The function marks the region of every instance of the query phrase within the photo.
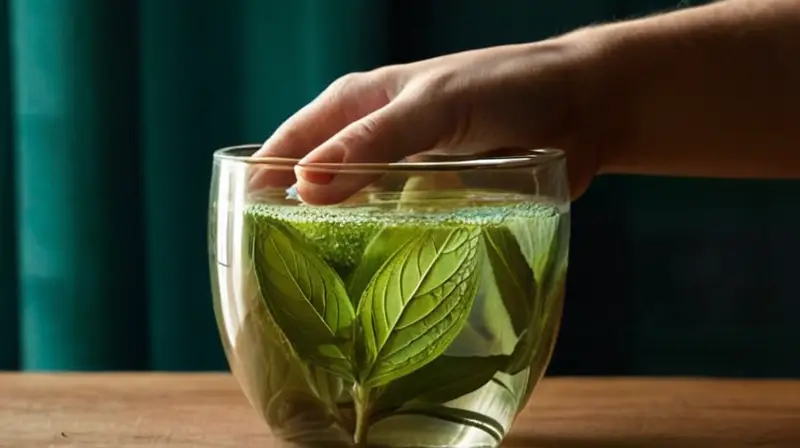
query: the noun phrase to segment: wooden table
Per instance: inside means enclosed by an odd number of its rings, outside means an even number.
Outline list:
[[[536,391],[530,405],[519,419],[505,447],[545,447],[648,447],[800,447],[800,381],[755,381],[664,379],[563,379],[546,379]],[[233,378],[224,374],[66,374],[56,375],[0,373],[0,447],[17,448],[61,447],[92,448],[103,447],[227,448],[274,447],[265,429],[246,403]]]

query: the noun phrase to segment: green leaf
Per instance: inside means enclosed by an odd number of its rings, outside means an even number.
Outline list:
[[[419,415],[450,422],[461,425],[474,427],[485,432],[498,442],[501,442],[505,435],[505,429],[498,421],[487,415],[465,409],[453,408],[441,405],[420,404],[411,406],[383,416],[383,418],[399,415]]]
[[[342,379],[319,367],[309,366],[307,374],[309,381],[313,387],[316,394],[320,399],[332,406],[338,402],[344,390],[344,383]]]
[[[242,261],[248,267],[241,276],[241,304],[246,311],[236,335],[235,344],[227,348],[231,367],[248,398],[274,430],[286,437],[293,437],[309,432],[329,428],[339,411],[332,400],[343,388],[342,380],[323,370],[309,365],[301,361],[284,335],[277,326],[266,308],[259,289],[253,260],[247,259]]]
[[[508,220],[507,224],[508,228],[518,242],[523,256],[526,260],[528,265],[532,267],[535,279],[541,290],[542,281],[547,268],[557,261],[562,250],[566,249],[566,244],[562,246],[561,241],[567,241],[569,237],[569,228],[565,220],[562,224],[562,217],[554,211],[554,214],[538,216],[533,219],[528,217]]]
[[[514,236],[507,227],[491,227],[484,230],[487,253],[503,303],[511,319],[515,334],[520,335],[529,327],[533,316],[533,308],[536,298],[536,284],[533,271],[525,259]]]
[[[524,331],[516,345],[507,365],[503,369],[504,372],[509,374],[514,375],[531,366],[531,364],[535,351],[535,345],[538,335],[534,328],[529,328]]]
[[[514,375],[529,367],[536,367],[537,361],[546,363],[558,332],[561,316],[556,306],[561,304],[563,299],[562,291],[564,279],[564,271],[562,271],[561,280],[554,290],[550,291],[549,297],[543,299],[547,307],[542,311],[542,315],[521,335],[507,366],[502,370],[509,374]]]
[[[530,352],[526,367],[531,366],[528,382],[519,402],[519,409],[523,408],[529,399],[535,386],[545,373],[554,349],[558,336],[561,322],[563,307],[563,289],[565,282],[565,270],[561,274],[554,290],[551,291],[547,300],[548,308],[546,308],[541,321],[541,330],[533,348]]]
[[[568,253],[569,227],[559,214],[537,218],[532,228],[530,221],[511,222],[509,228],[519,242],[523,256],[532,263],[537,289],[536,309],[529,325],[520,336],[510,361],[504,372],[514,375],[531,366],[535,358],[542,355],[540,351],[544,349],[540,339],[546,335],[546,329],[553,319],[561,319],[550,312],[561,299],[559,284],[565,278]]]
[[[542,263],[541,270],[541,283],[542,287],[539,293],[541,303],[543,308],[541,318],[546,319],[547,310],[553,307],[551,301],[555,298],[560,298],[560,284],[565,279],[568,260],[569,246],[568,242],[569,238],[570,229],[565,220],[560,220],[547,248],[547,264]]]
[[[486,385],[505,364],[508,360],[508,356],[472,357],[456,357],[443,355],[418,370],[387,385],[376,402],[375,406],[376,412],[393,409],[412,401],[421,401],[431,403],[445,403],[471,393]]]
[[[231,361],[231,369],[236,375],[245,394],[255,407],[263,409],[288,383],[290,378],[296,379],[297,375],[290,374],[298,365],[291,363],[289,357],[285,355],[276,334],[267,327],[265,311],[254,310],[247,313],[241,323],[232,348]],[[295,374],[301,374],[300,370],[296,369]],[[273,424],[278,422],[267,422]]]
[[[280,333],[270,321],[264,306],[252,308],[245,316],[238,331],[231,355],[231,367],[251,405],[256,408],[274,431],[282,435],[288,435],[314,428],[323,428],[329,426],[333,420],[328,406],[317,397],[307,381],[302,365],[284,342]],[[304,422],[298,426],[298,419]]]
[[[348,380],[353,380],[353,366],[349,357],[355,313],[342,281],[334,271],[295,233],[276,222],[262,222],[256,230],[253,240],[253,260],[262,298],[270,314],[300,357],[321,368]]]
[[[479,229],[463,228],[426,230],[418,237],[405,245],[386,263],[380,268],[365,290],[358,309],[359,337],[363,339],[364,357],[360,371],[360,383],[367,387],[377,387],[413,372],[440,356],[461,330],[470,312],[477,290],[479,277],[476,273],[482,248]]]
[[[420,233],[419,227],[409,227],[387,226],[380,230],[371,240],[367,246],[359,264],[348,281],[348,293],[352,299],[360,299],[370,281],[378,270],[403,246]],[[358,302],[353,305],[358,307]]]

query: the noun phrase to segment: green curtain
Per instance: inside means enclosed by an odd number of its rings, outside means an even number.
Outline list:
[[[6,32],[0,34],[0,369],[14,369],[18,367],[18,309],[17,270],[16,265],[17,257],[16,242],[17,236],[14,205],[15,201],[14,193],[15,189],[14,156],[12,140],[12,108],[10,87],[11,83],[10,48],[9,34],[6,26]],[[1,0],[0,5],[0,24],[9,24],[7,0]]]
[[[295,0],[287,3],[258,0],[0,0],[0,331],[0,369],[45,370],[226,370],[213,318],[206,261],[206,214],[212,150],[227,145],[262,141],[284,119],[341,74],[389,63],[403,62],[469,48],[545,38],[580,26],[678,6],[679,1],[633,0],[504,0]],[[575,204],[572,255],[565,322],[551,374],[699,374],[800,376],[800,336],[788,316],[797,316],[800,307],[790,264],[800,246],[798,214],[792,212],[800,187],[787,183],[615,178],[599,179],[588,195]]]

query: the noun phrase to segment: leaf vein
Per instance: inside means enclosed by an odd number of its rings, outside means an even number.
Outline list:
[[[423,351],[407,359],[404,363],[399,365],[386,361],[380,364],[392,366],[373,379],[376,380],[381,379],[387,376],[392,376],[397,371],[406,365],[408,361],[423,357],[423,358],[428,357],[430,353],[438,348],[434,346],[429,346]],[[439,334],[446,334],[455,327],[459,319],[452,319],[450,325],[445,327],[443,331]],[[433,325],[432,327],[426,330],[425,334],[434,329]]]
[[[459,297],[463,297],[463,295],[459,295],[453,300],[441,300],[436,306],[428,315],[421,318],[415,322],[415,323],[428,317],[445,305],[451,304],[441,318],[431,324],[424,332],[410,340],[403,345],[386,354],[387,358],[406,348],[426,335],[429,331],[433,329],[444,320],[451,316],[447,315],[464,300]],[[455,291],[459,286],[468,282],[470,278],[466,277],[454,286],[453,291]],[[402,328],[396,329],[399,331],[409,327],[407,326]]]
[[[419,322],[434,313],[443,303],[447,302],[448,297],[452,295],[458,288],[460,286],[469,281],[469,276],[462,276],[464,277],[453,282],[453,287],[449,289],[446,294],[442,294],[442,297],[437,306],[426,315],[424,315],[404,325],[396,325],[394,330],[401,331]],[[434,294],[435,291],[432,291],[427,294],[416,296],[414,300],[419,300],[430,295]],[[471,260],[463,259],[459,265],[459,270],[465,263],[473,261]],[[445,290],[446,285],[449,281],[446,281],[436,289]]]

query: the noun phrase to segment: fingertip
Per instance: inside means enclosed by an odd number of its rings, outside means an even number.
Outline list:
[[[254,191],[269,188],[287,188],[296,182],[296,175],[292,170],[278,169],[267,167],[256,167],[248,175],[247,187],[250,191]]]
[[[335,174],[330,172],[310,169],[305,168],[299,165],[294,167],[294,171],[296,178],[310,184],[317,185],[328,185],[333,179]]]
[[[296,186],[298,195],[304,203],[312,205],[330,205],[340,203],[354,196],[380,178],[380,175],[359,173],[338,173],[326,184],[320,184],[307,181],[305,177],[299,178]]]
[[[253,157],[263,157],[269,154],[270,142],[269,138],[250,156]]]
[[[329,140],[329,141],[314,149],[302,158],[298,163],[299,166],[304,166],[323,163],[342,163],[347,155],[347,152],[345,147],[334,140]]]
[[[294,169],[298,179],[298,193],[304,202],[316,205],[339,203],[351,197],[381,177],[376,173],[355,172],[337,167],[320,167],[315,164],[368,163],[387,163],[396,161],[404,157],[404,140],[400,134],[405,133],[402,114],[395,119],[395,112],[388,106],[356,122],[352,123],[329,140],[306,155]]]
[[[321,188],[321,186],[307,181],[301,178],[300,178],[295,185],[297,196],[303,203],[311,205],[326,205],[331,203],[330,200]]]
[[[297,177],[311,184],[322,185],[330,184],[337,172],[336,168],[324,168],[314,167],[315,164],[338,164],[343,162],[346,155],[346,151],[344,147],[335,143],[330,143],[313,150],[299,161],[294,170]]]
[[[290,130],[294,126],[291,119],[284,123],[272,133],[252,155],[252,157],[296,157],[305,155],[304,142],[296,133]]]

